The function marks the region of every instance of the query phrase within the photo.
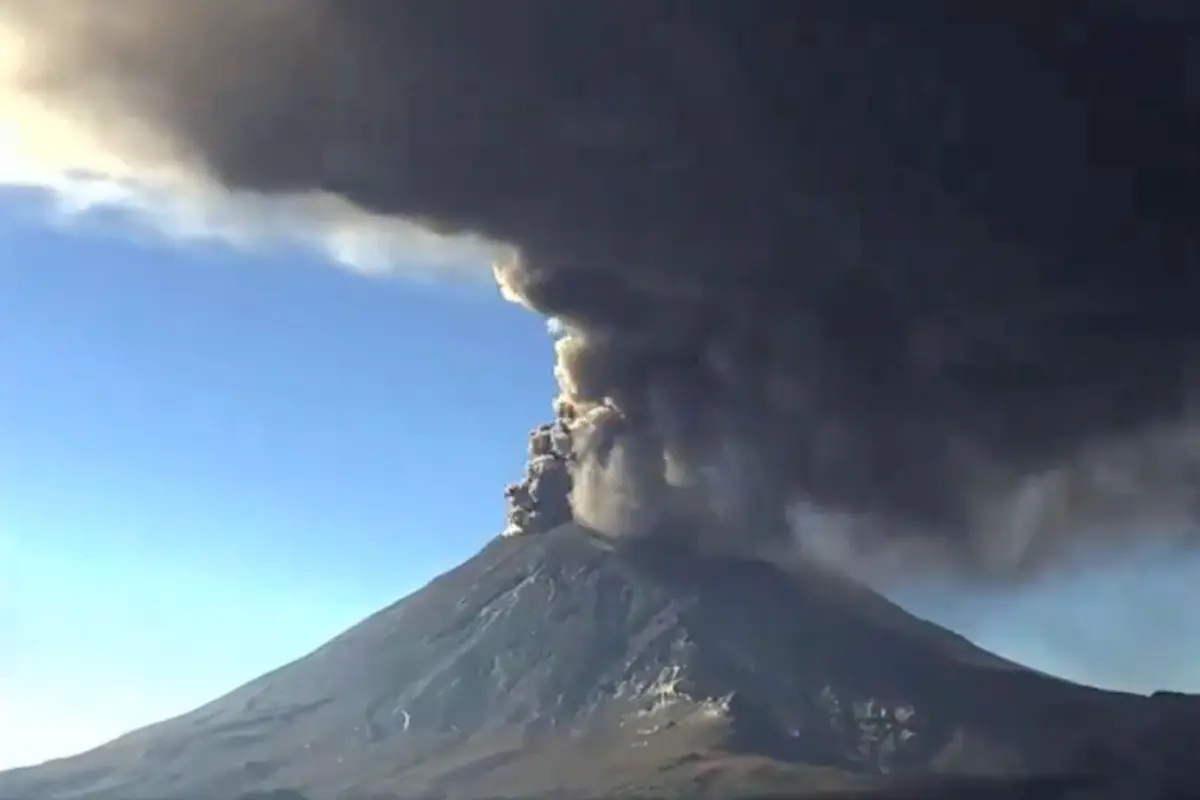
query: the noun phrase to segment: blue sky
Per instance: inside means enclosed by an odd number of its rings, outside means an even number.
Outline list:
[[[519,477],[527,430],[546,416],[552,391],[550,347],[543,320],[500,300],[489,282],[444,284],[366,278],[331,266],[309,251],[242,251],[209,243],[179,243],[100,218],[51,223],[28,195],[9,192],[0,206],[0,769],[76,752],[133,728],[187,710],[305,652],[476,551],[501,525],[503,484]],[[1200,573],[1196,560],[1128,562],[1116,571],[1031,589],[1015,599],[930,590],[905,597],[916,610],[952,624],[1012,658],[1081,680],[1144,691],[1166,684],[1200,692],[1200,604],[1191,603]]]
[[[148,237],[56,229],[18,212],[0,216],[0,487],[0,767],[79,749],[154,719],[186,710],[306,651],[474,552],[502,526],[502,488],[520,474],[527,430],[547,415],[552,395],[550,347],[542,320],[499,299],[490,284],[441,286],[370,280],[328,267],[300,252],[251,257],[214,245],[179,247]]]

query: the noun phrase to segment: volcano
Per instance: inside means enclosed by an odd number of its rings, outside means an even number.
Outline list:
[[[147,727],[82,755],[0,775],[0,798],[7,800],[186,798],[219,800],[264,792],[297,792],[307,798],[556,796],[739,796],[757,791],[796,792],[909,785],[912,781],[999,780],[1071,774],[1093,764],[1146,774],[1160,767],[1171,742],[1195,741],[1194,708],[1188,698],[1157,699],[1090,689],[1049,677],[999,658],[944,629],[918,619],[861,585],[812,567],[697,552],[661,539],[613,542],[569,523],[542,535],[496,539],[471,559],[305,656],[183,716]],[[1134,762],[1130,742],[1155,734],[1153,764]],[[1168,716],[1177,728],[1163,740]]]

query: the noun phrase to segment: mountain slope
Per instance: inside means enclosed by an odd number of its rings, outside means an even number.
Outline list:
[[[308,655],[186,715],[143,729],[81,756],[0,775],[1,800],[65,798],[231,797],[253,790],[287,786],[319,799],[350,791],[358,795],[439,796],[602,792],[768,771],[806,787],[872,785],[885,773],[967,772],[1012,773],[1056,771],[1074,766],[1095,741],[1116,741],[1152,717],[1149,700],[1074,686],[1012,665],[900,609],[861,586],[824,573],[692,553],[643,542],[614,546],[570,524],[543,536],[495,540],[473,558]]]

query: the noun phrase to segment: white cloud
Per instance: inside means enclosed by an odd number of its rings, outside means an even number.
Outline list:
[[[0,5],[0,186],[42,189],[54,198],[62,221],[101,211],[114,211],[127,223],[146,224],[159,233],[186,241],[221,240],[250,248],[299,245],[321,250],[335,263],[366,274],[490,278],[489,266],[501,248],[478,237],[438,235],[411,222],[370,214],[333,195],[311,193],[270,198],[229,192],[206,174],[197,161],[171,142],[131,120],[115,127],[109,117],[101,124],[46,101],[40,94],[29,91],[27,78],[37,53],[36,38]],[[120,140],[119,149],[108,143]]]

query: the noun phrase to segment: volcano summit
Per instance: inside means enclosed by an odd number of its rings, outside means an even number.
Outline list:
[[[319,800],[338,797],[472,797],[747,796],[761,791],[792,792],[892,786],[916,776],[989,776],[993,789],[1022,775],[1073,775],[1081,770],[1118,767],[1151,798],[1175,748],[1186,747],[1200,727],[1183,727],[1144,753],[1132,749],[1164,726],[1164,703],[1157,699],[1092,690],[1038,674],[978,649],[962,638],[908,614],[862,586],[814,568],[702,555],[652,540],[611,542],[577,526],[567,524],[538,537],[497,538],[473,558],[308,655],[186,715],[140,730],[81,756],[0,775],[3,800],[132,800],[170,798],[221,800],[254,791],[290,789]]]

